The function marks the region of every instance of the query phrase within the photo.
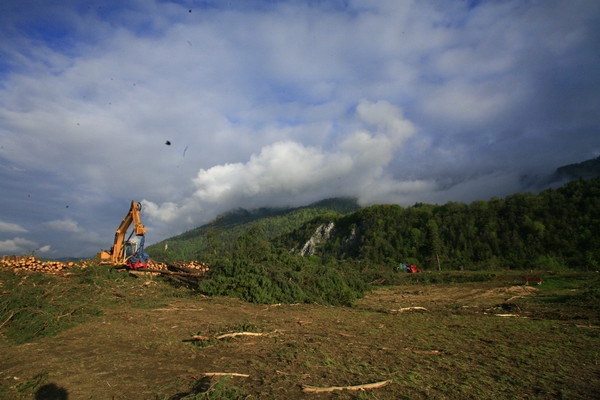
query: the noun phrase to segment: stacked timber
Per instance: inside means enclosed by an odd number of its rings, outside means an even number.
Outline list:
[[[194,270],[194,272],[208,272],[209,268],[208,264],[196,261],[183,262],[165,263],[161,263],[150,259],[148,263],[148,269],[157,270],[169,270],[169,267],[174,267],[177,269],[183,269]]]
[[[178,262],[173,264],[177,267],[181,267],[198,271],[199,272],[208,272],[209,268],[208,264],[200,262],[195,261],[192,261],[188,262]]]
[[[26,270],[24,271],[47,272],[52,273],[57,272],[61,272],[76,265],[83,267],[85,267],[85,261],[77,264],[73,262],[48,261],[44,261],[31,256],[4,255],[0,261],[0,269],[11,269],[15,271],[19,271]]]
[[[87,268],[87,262],[83,260],[76,263],[71,261],[67,262],[53,261],[44,261],[31,256],[4,255],[0,260],[0,269],[18,271],[28,271],[54,273],[58,272],[62,272],[76,266],[83,268]],[[190,273],[196,273],[205,274],[209,269],[208,264],[196,261],[171,263],[167,264],[149,260],[147,269],[157,271],[184,271]]]

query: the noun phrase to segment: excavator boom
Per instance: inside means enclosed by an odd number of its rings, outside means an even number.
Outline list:
[[[143,251],[146,230],[140,219],[141,203],[132,201],[129,211],[117,229],[115,234],[113,246],[109,252],[103,251],[99,253],[101,263],[108,263],[116,265],[126,264],[130,267],[136,269],[139,267],[147,265],[148,257]],[[125,235],[133,222],[134,226],[133,233],[141,239],[138,247],[134,253],[130,255],[126,254],[126,244]]]

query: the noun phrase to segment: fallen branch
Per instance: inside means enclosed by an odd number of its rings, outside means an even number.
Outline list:
[[[191,339],[196,340],[203,340],[207,341],[211,340],[210,338],[206,336],[195,335],[191,337],[193,338]]]
[[[409,311],[428,311],[426,308],[422,307],[404,307],[406,308],[394,309],[390,310],[390,313],[399,313]]]
[[[192,336],[191,340],[209,341],[214,339],[216,340],[220,340],[229,338],[233,338],[239,336],[264,336],[269,334],[267,333],[244,332],[234,332],[236,333],[232,333],[222,334],[217,336],[213,338],[211,338],[207,336],[196,335]]]
[[[215,337],[215,339],[219,340],[227,338],[231,338],[239,336],[263,336],[267,334],[265,333],[245,332],[237,332],[233,333],[223,334]]]
[[[207,372],[209,373],[204,373],[201,375],[208,376],[225,376],[244,377],[248,377],[251,375],[247,374],[237,373],[217,372]]]
[[[310,393],[315,393],[330,392],[338,390],[354,390],[354,391],[370,389],[379,388],[387,385],[393,381],[388,380],[372,383],[359,385],[347,386],[318,387],[307,385],[302,385],[303,392]]]
[[[4,322],[0,325],[0,329],[6,324],[7,324],[10,320],[15,314],[13,311]]]
[[[438,355],[443,353],[442,351],[438,350],[414,350],[413,348],[412,352],[416,354],[423,354]]]

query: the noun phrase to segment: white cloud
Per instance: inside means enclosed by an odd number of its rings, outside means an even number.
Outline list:
[[[71,219],[65,219],[63,220],[59,220],[49,221],[45,223],[44,222],[44,226],[53,230],[62,232],[79,233],[83,231],[77,222]]]
[[[263,147],[259,153],[252,155],[246,163],[230,163],[199,170],[192,182],[195,189],[193,195],[183,201],[181,205],[171,202],[158,205],[148,200],[144,200],[145,210],[150,217],[164,222],[183,221],[185,215],[202,215],[199,210],[216,209],[224,211],[239,204],[259,206],[263,204],[278,206],[300,205],[332,196],[354,196],[366,202],[385,197],[392,198],[398,194],[431,186],[422,182],[397,182],[383,172],[395,153],[417,130],[412,123],[405,119],[400,108],[386,101],[371,102],[363,101],[357,107],[356,114],[360,121],[375,130],[361,129],[348,136],[335,148],[329,151],[316,147],[290,141],[279,142]]]
[[[159,221],[167,222],[175,220],[180,211],[178,205],[172,202],[167,202],[163,203],[160,207],[156,204],[151,201],[147,200],[142,200],[143,208],[147,214]]]
[[[30,252],[36,250],[39,246],[34,242],[20,237],[16,237],[8,240],[0,241],[0,252],[5,253],[11,253],[19,255],[26,252]]]
[[[38,249],[38,251],[43,253],[47,253],[51,251],[51,247],[50,245],[46,245],[41,247]]]
[[[478,129],[483,130],[493,122],[498,121],[501,116],[505,116],[515,100],[514,97],[522,93],[523,88],[514,88],[513,92],[509,93],[497,83],[475,83],[453,80],[441,85],[430,88],[429,95],[424,101],[423,110],[429,116],[436,119],[441,124],[448,124],[452,126],[462,126],[466,130]]]
[[[19,233],[23,233],[27,232],[27,230],[18,224],[4,222],[0,220],[0,232]]]

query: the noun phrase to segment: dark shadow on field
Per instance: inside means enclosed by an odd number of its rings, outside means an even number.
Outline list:
[[[179,400],[191,395],[193,395],[207,392],[211,387],[211,377],[205,377],[195,382],[194,386],[192,387],[190,391],[186,392],[178,393],[169,398],[168,400]]]
[[[53,383],[49,383],[39,388],[36,392],[34,400],[68,400],[68,391],[64,388],[60,387]]]

